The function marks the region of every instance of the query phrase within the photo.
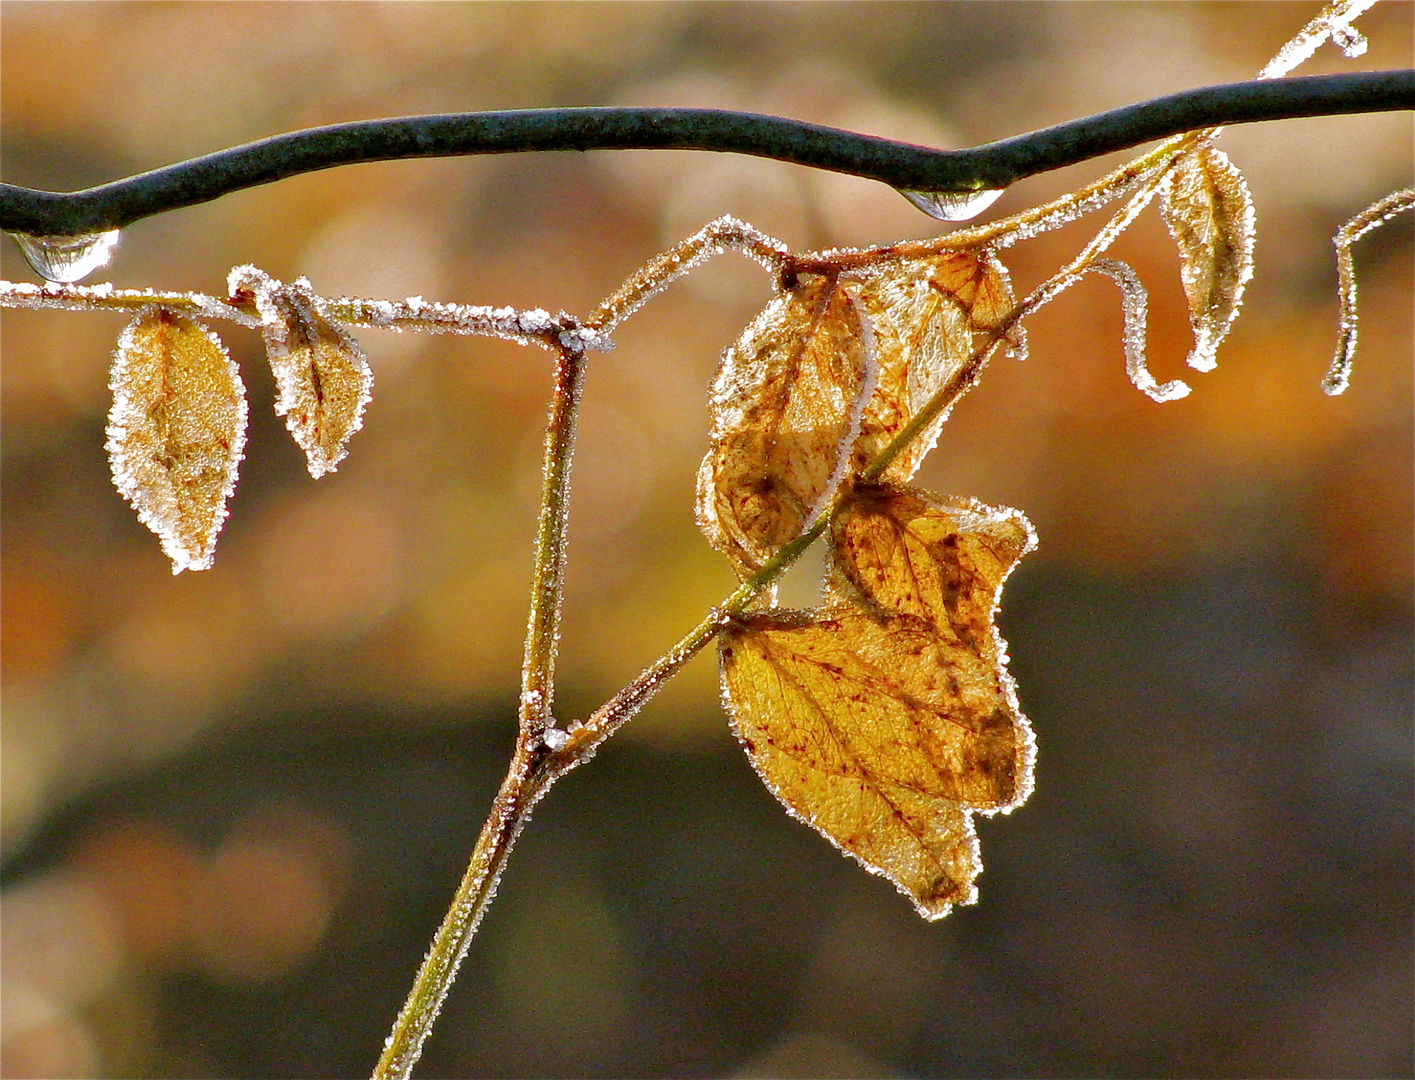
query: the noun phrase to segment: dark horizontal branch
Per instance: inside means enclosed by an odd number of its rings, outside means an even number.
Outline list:
[[[637,149],[687,149],[742,153],[866,177],[906,190],[963,192],[1006,187],[1019,179],[1198,128],[1299,117],[1415,109],[1415,70],[1395,70],[1246,82],[1190,90],[966,150],[942,151],[772,116],[707,109],[631,108],[570,108],[423,116],[347,123],[276,136],[78,192],[58,193],[0,184],[0,229],[37,235],[75,235],[122,227],[152,215],[208,201],[234,191],[340,165],[384,160],[556,150]]]

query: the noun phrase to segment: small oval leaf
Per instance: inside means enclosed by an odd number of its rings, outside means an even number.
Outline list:
[[[1244,288],[1253,273],[1254,213],[1251,197],[1243,177],[1223,152],[1204,143],[1178,160],[1169,181],[1162,190],[1160,207],[1164,220],[1179,249],[1182,277],[1196,343],[1188,358],[1189,366],[1205,372],[1215,367],[1215,353],[1239,311]]]
[[[363,411],[371,398],[372,372],[361,349],[348,331],[326,318],[320,309],[320,301],[304,279],[285,285],[251,266],[233,269],[230,278],[232,291],[243,288],[252,291],[262,320],[262,334],[277,387],[276,414],[285,417],[288,430],[306,454],[308,470],[314,479],[334,470],[347,454],[347,441],[362,425]]]
[[[114,397],[107,428],[107,446],[116,488],[135,508],[141,521],[157,535],[176,572],[210,568],[216,539],[227,513],[225,505],[234,488],[245,437],[246,403],[238,369],[215,334],[186,316],[154,305],[141,311],[120,336],[110,377]]]

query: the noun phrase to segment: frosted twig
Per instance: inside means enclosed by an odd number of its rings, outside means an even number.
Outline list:
[[[656,256],[637,270],[587,316],[583,324],[587,328],[607,335],[621,322],[635,312],[674,281],[715,255],[731,250],[741,252],[775,273],[780,273],[790,251],[784,243],[731,216],[723,216],[709,223],[696,233]]]
[[[1072,261],[1033,290],[1018,306],[1017,319],[1028,316],[1072,286],[1088,271],[1095,270],[1111,277],[1121,289],[1125,315],[1125,347],[1127,371],[1135,386],[1154,400],[1162,402],[1181,398],[1191,391],[1181,380],[1158,385],[1148,371],[1145,357],[1147,292],[1132,268],[1118,261],[1098,258],[1148,204],[1166,182],[1166,174],[1162,172],[1152,176],[1092,239]]]
[[[1296,35],[1286,43],[1257,76],[1262,80],[1274,79],[1285,75],[1310,58],[1326,40],[1332,40],[1349,58],[1364,55],[1367,45],[1365,38],[1349,24],[1353,20],[1375,4],[1377,0],[1338,0],[1325,8]]]
[[[1359,239],[1403,211],[1415,209],[1415,187],[1394,191],[1365,209],[1342,226],[1334,238],[1337,257],[1339,303],[1339,341],[1332,363],[1322,383],[1323,390],[1329,395],[1339,395],[1348,388],[1358,337],[1357,286],[1351,246]]]
[[[1156,402],[1165,402],[1182,398],[1190,394],[1190,387],[1178,379],[1158,385],[1148,369],[1146,357],[1147,335],[1146,329],[1148,294],[1137,273],[1127,264],[1121,261],[1108,259],[1096,259],[1086,270],[1104,274],[1114,280],[1121,290],[1124,319],[1123,337],[1127,373],[1135,386]]]
[[[607,352],[614,344],[605,332],[581,323],[563,312],[553,315],[543,309],[520,310],[507,306],[478,306],[426,301],[420,295],[397,301],[343,297],[331,299],[313,295],[313,301],[326,318],[347,326],[388,330],[496,337],[521,344],[536,343],[553,350],[566,347]],[[220,298],[194,292],[168,292],[150,289],[117,289],[107,283],[88,286],[56,283],[35,284],[0,281],[0,307],[89,311],[116,310],[135,312],[155,303],[190,315],[227,320],[258,329],[263,323],[255,305],[255,282],[265,275],[254,267],[242,266],[232,270],[232,296]]]
[[[1110,246],[1157,194],[1164,181],[1165,170],[1177,160],[1182,151],[1176,139],[1176,150],[1162,169],[1149,173],[1141,187],[1132,197],[1097,233],[1073,260],[1034,289],[1019,305],[1019,318],[1029,315],[1048,303],[1076,282],[1098,256]]]
[[[252,304],[248,309],[228,300],[193,292],[172,292],[150,289],[116,289],[109,282],[87,286],[57,283],[32,284],[0,281],[0,306],[24,309],[53,309],[77,311],[122,311],[135,313],[155,304],[193,316],[230,320],[247,327],[260,327],[261,321]]]

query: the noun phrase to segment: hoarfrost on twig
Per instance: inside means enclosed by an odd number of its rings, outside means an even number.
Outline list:
[[[1118,260],[1097,259],[1086,269],[1109,276],[1120,287],[1124,317],[1124,345],[1127,372],[1133,384],[1153,400],[1163,402],[1180,399],[1190,394],[1190,386],[1179,380],[1158,384],[1148,369],[1146,357],[1146,326],[1148,302],[1147,291],[1134,270],[1127,264]]]
[[[1366,51],[1366,39],[1351,25],[1351,21],[1373,6],[1376,0],[1338,0],[1325,8],[1296,35],[1283,46],[1274,57],[1258,74],[1259,79],[1269,79],[1284,76],[1311,57],[1328,40],[1332,40],[1347,57],[1358,57]]]
[[[1324,392],[1332,396],[1339,395],[1348,388],[1358,337],[1357,286],[1351,246],[1359,239],[1403,211],[1415,208],[1415,188],[1406,188],[1394,192],[1371,205],[1343,225],[1334,238],[1337,257],[1339,305],[1339,340],[1332,362],[1322,384]]]

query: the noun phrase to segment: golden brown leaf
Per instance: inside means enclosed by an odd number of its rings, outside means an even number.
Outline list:
[[[882,478],[907,483],[933,445],[954,401],[972,385],[972,362],[1014,306],[1006,272],[990,252],[966,250],[903,260],[886,260],[874,266],[868,277],[847,284],[863,305],[873,329],[877,382],[863,417],[854,452],[854,469],[861,469],[880,453],[937,393],[946,392],[945,407],[891,463]]]
[[[832,277],[804,274],[800,281],[778,293],[723,356],[710,398],[712,425],[710,447],[698,475],[698,521],[709,541],[730,558],[741,577],[749,576],[796,535],[839,482],[859,420],[861,400],[869,388],[864,327],[854,302]]]
[[[1187,362],[1198,370],[1211,370],[1215,364],[1215,353],[1237,315],[1245,285],[1251,277],[1254,239],[1254,215],[1252,201],[1245,181],[1224,153],[1204,143],[1180,159],[1161,195],[1161,213],[1179,249],[1182,278],[1196,342]]]
[[[330,322],[320,313],[317,299],[303,278],[289,286],[274,280],[251,266],[233,271],[233,283],[252,285],[263,322],[262,331],[277,387],[276,414],[285,416],[288,430],[306,454],[308,471],[315,479],[334,470],[347,453],[346,443],[362,423],[362,413],[371,396],[372,374],[360,347],[346,330]]]
[[[107,444],[115,485],[137,510],[140,520],[157,535],[177,574],[184,569],[206,569],[211,565],[216,537],[226,517],[225,503],[233,491],[245,437],[246,405],[238,370],[215,335],[184,315],[154,306],[141,311],[120,337],[109,382],[114,395],[107,431]]]
[[[952,251],[905,259],[883,248],[855,261],[840,275],[806,274],[776,297],[724,354],[712,395],[713,438],[699,475],[699,522],[711,542],[731,558],[740,575],[747,576],[799,534],[848,472],[864,469],[938,394],[944,406],[883,473],[887,480],[908,481],[932,445],[953,401],[971,386],[983,355],[1013,306],[1007,274],[989,251]]]
[[[1032,737],[1001,661],[1001,643],[990,635],[976,647],[948,640],[922,619],[909,615],[878,616],[849,603],[836,603],[816,613],[766,613],[746,617],[725,631],[720,642],[722,677],[735,731],[762,779],[787,809],[872,871],[891,879],[925,918],[936,919],[977,897],[973,881],[981,868],[971,815],[1008,810],[1023,801],[1031,788]]]
[[[938,496],[918,489],[887,485],[857,485],[833,521],[828,586],[833,598],[859,601],[878,613],[914,615],[939,631],[946,639],[996,659],[1001,652],[991,645],[995,636],[993,621],[1000,587],[1023,554],[1035,548],[1035,535],[1027,519],[1018,511],[990,506],[971,498]]]
[[[975,898],[973,881],[981,868],[971,815],[1009,810],[1029,794],[1034,743],[1005,668],[1006,647],[992,624],[1003,581],[1036,539],[1024,516],[1014,511],[889,485],[852,488],[833,523],[829,604],[817,612],[768,612],[741,618],[723,633],[720,645],[723,685],[736,732],[764,781],[788,808],[870,869],[889,878],[931,919]]]

